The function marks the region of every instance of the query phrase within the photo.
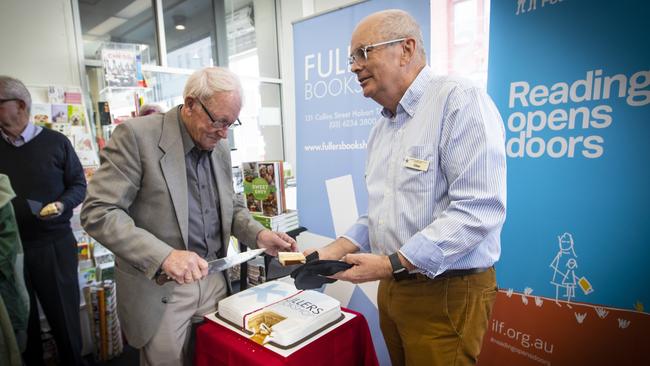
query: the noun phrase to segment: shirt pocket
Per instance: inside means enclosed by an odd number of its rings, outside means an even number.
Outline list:
[[[398,168],[399,175],[397,179],[399,189],[405,192],[414,193],[419,193],[423,194],[428,192],[432,192],[436,166],[432,160],[433,158],[432,146],[421,145],[419,146],[412,146],[407,149],[401,161],[399,169]],[[427,171],[410,168],[406,166],[406,158],[412,158],[428,162],[428,167]]]

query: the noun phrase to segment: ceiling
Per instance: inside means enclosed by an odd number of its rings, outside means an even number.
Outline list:
[[[155,45],[155,31],[152,0],[78,0],[82,33],[84,41],[106,41],[147,44],[151,46]],[[169,51],[210,35],[213,29],[212,6],[212,0],[162,0],[166,39]],[[215,0],[224,2],[224,6],[227,14],[251,4],[253,0]],[[186,30],[180,32],[174,28],[173,16],[183,16],[186,20]]]

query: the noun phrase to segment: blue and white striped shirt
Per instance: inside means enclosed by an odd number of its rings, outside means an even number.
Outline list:
[[[424,274],[432,278],[450,269],[484,268],[493,265],[500,257],[500,234],[506,213],[506,166],[504,126],[498,110],[488,95],[465,80],[447,77],[435,77],[429,67],[425,67],[410,86],[398,104],[396,116],[385,108],[370,134],[365,177],[369,197],[367,214],[363,216],[343,235],[364,251],[387,255],[398,251]],[[407,167],[406,158],[414,158],[428,162],[428,169],[415,169]]]

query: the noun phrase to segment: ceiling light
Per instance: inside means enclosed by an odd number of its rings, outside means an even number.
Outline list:
[[[186,19],[184,15],[174,15],[172,18],[174,23],[175,29],[180,30],[184,30],[186,29],[185,25],[185,21]]]

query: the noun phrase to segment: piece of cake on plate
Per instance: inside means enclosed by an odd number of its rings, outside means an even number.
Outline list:
[[[260,344],[269,343],[280,348],[291,348],[339,321],[343,319],[339,301],[319,292],[310,290],[304,291],[298,290],[292,284],[280,281],[270,281],[238,293],[218,302],[218,317],[241,330],[253,335],[252,339]]]

